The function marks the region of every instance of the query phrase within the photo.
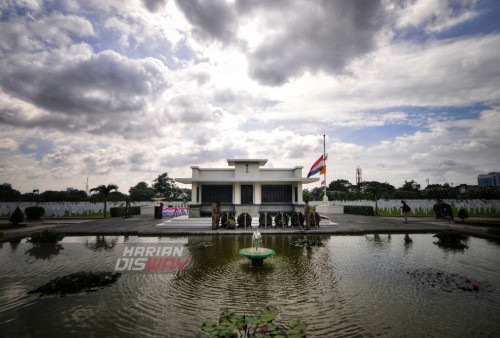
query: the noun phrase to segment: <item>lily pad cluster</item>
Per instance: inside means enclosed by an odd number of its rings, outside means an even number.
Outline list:
[[[50,228],[51,229],[45,229],[39,232],[31,234],[27,241],[28,242],[35,244],[46,243],[55,243],[62,240],[65,237],[64,234],[54,229]]]
[[[488,281],[481,281],[454,273],[450,273],[445,271],[441,271],[433,268],[429,268],[425,269],[418,269],[410,271],[407,271],[407,274],[418,283],[436,288],[446,292],[467,291],[487,291],[491,292],[493,290],[493,286]]]
[[[195,248],[205,248],[213,246],[213,243],[212,243],[205,241],[195,241],[197,242],[192,242],[185,244],[185,246]]]
[[[318,240],[314,240],[305,238],[301,239],[298,239],[291,242],[290,245],[294,246],[295,247],[309,248],[310,247],[320,247],[324,246],[323,242]]]
[[[469,247],[465,243],[468,239],[468,235],[456,230],[451,229],[447,230],[441,230],[436,233],[433,237],[439,238],[437,244],[444,247],[454,249],[464,249]]]
[[[230,311],[225,311],[220,315],[219,322],[206,322],[202,324],[202,330],[210,335],[210,337],[306,337],[305,331],[307,327],[306,322],[299,320],[294,320],[290,322],[288,326],[278,325],[273,323],[279,312],[276,307],[266,307],[258,316],[254,317],[250,316],[240,315]]]
[[[57,295],[62,296],[94,291],[111,285],[118,281],[121,275],[120,273],[102,272],[79,272],[59,277],[58,277],[35,289],[28,292],[30,294],[39,294],[40,297],[43,296]]]

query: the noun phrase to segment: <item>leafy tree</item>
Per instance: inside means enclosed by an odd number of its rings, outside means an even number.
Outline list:
[[[150,201],[154,196],[155,192],[153,188],[149,187],[147,183],[142,181],[129,189],[129,193],[131,201]]]
[[[108,217],[107,216],[107,200],[112,190],[118,190],[118,186],[114,184],[108,184],[107,186],[105,185],[100,185],[96,187],[91,189],[90,192],[96,192],[103,201],[104,203],[104,218]]]
[[[21,199],[21,194],[18,190],[12,189],[13,188],[9,185],[0,185],[0,201],[5,202],[16,201],[20,201]]]
[[[315,198],[314,197],[311,192],[310,193],[308,189],[305,189],[302,191],[303,195],[303,200],[305,201],[308,200],[306,201],[311,201]]]
[[[390,188],[386,185],[388,185],[387,183],[385,184],[375,184],[368,186],[365,190],[365,191],[372,200],[375,201],[375,214],[377,217],[378,213],[378,200],[384,195],[382,194],[387,194]]]
[[[174,199],[182,192],[177,186],[174,179],[169,177],[167,171],[157,177],[153,182],[152,186],[155,192],[168,199]]]
[[[337,180],[330,182],[330,184],[328,186],[328,190],[332,191],[345,192],[349,192],[353,190],[353,186],[348,180],[342,179],[337,179]]]

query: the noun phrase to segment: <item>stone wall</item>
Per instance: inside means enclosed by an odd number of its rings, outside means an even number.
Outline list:
[[[96,217],[103,216],[103,209],[104,205],[103,202],[96,203],[86,202],[44,202],[37,205],[44,208],[46,217]],[[18,205],[23,212],[25,208],[32,206],[36,206],[37,204],[33,202],[0,202],[0,216],[7,217],[14,211]],[[108,212],[113,207],[125,206],[125,202],[107,202],[107,208]],[[152,206],[156,203],[152,201],[150,202],[132,202],[131,206]],[[178,202],[163,202],[167,205],[174,204]]]
[[[468,211],[469,216],[500,217],[500,200],[480,200],[476,199],[472,200],[449,200],[445,199],[444,202],[452,206],[454,214],[456,215],[459,209],[463,207]],[[434,216],[433,207],[437,200],[405,200],[407,204],[411,207],[412,211],[411,215],[422,216]],[[377,201],[378,206],[379,216],[398,216],[402,215],[400,207],[401,207],[401,200],[382,200]],[[375,209],[375,202],[368,200],[360,200],[356,201],[329,201],[329,205],[342,205],[373,206]],[[310,205],[321,205],[321,201],[312,201]]]

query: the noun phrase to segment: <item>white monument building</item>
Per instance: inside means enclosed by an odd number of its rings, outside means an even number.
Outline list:
[[[222,211],[230,211],[238,215],[245,211],[254,217],[261,212],[274,212],[283,211],[288,212],[303,211],[304,203],[302,196],[303,184],[315,182],[320,178],[310,178],[302,177],[302,166],[297,166],[293,168],[262,168],[267,163],[267,159],[227,159],[230,168],[201,168],[197,166],[191,166],[192,172],[192,178],[174,178],[177,182],[192,185],[192,199],[190,203],[189,217],[211,216],[211,206],[213,202],[220,202]]]

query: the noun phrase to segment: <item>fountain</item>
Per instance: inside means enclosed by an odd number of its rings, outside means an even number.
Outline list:
[[[252,236],[252,248],[246,248],[239,250],[239,254],[248,258],[251,260],[252,265],[262,265],[264,259],[275,254],[274,250],[266,248],[261,247],[262,239],[261,235],[259,231],[255,231]]]

